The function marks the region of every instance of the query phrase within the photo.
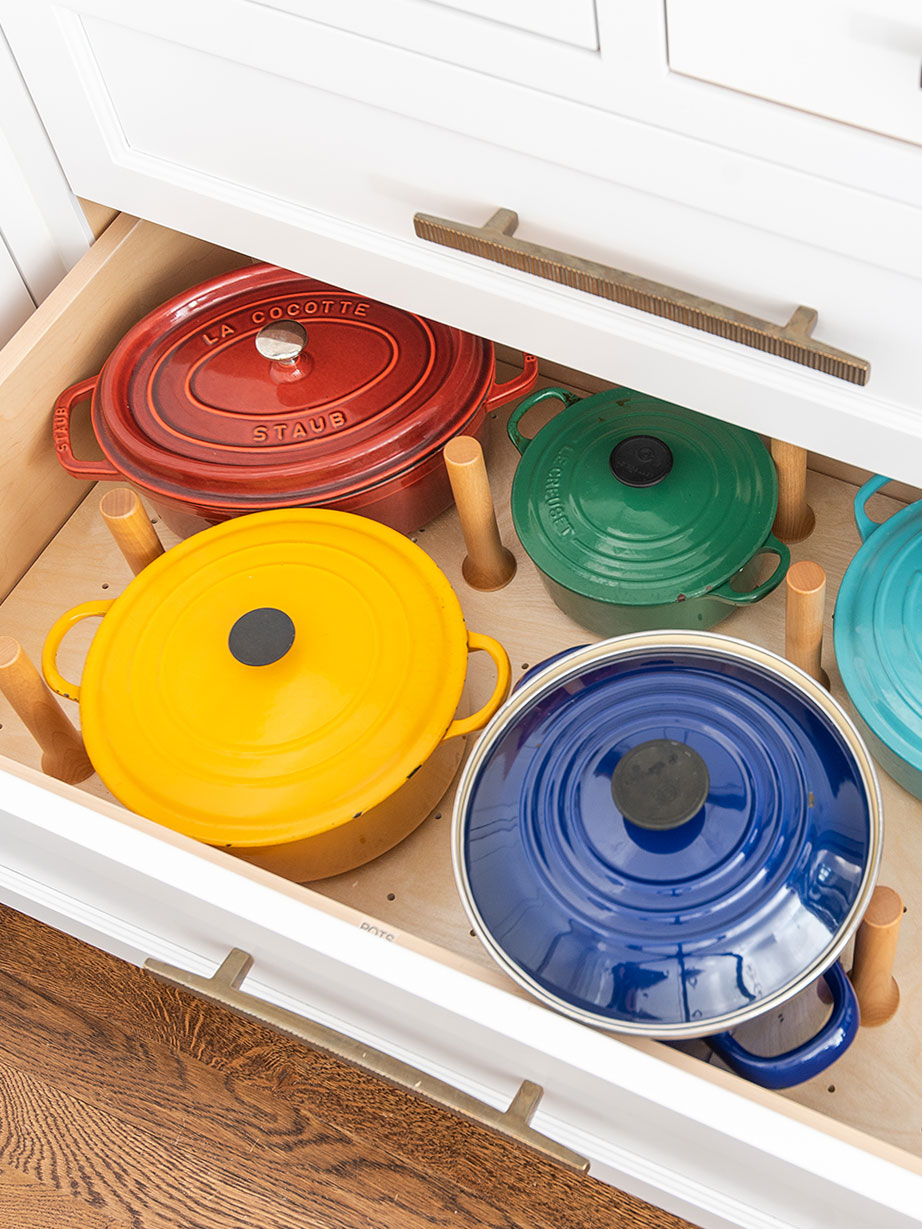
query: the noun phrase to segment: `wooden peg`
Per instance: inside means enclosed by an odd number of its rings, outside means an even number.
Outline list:
[[[815,526],[815,514],[806,501],[806,484],[807,454],[805,450],[794,445],[778,440],[772,440],[771,449],[777,472],[778,482],[778,506],[773,528],[774,535],[787,544],[799,542],[810,536]]]
[[[853,966],[849,975],[858,998],[862,1026],[875,1027],[887,1022],[897,1012],[900,996],[898,984],[892,976],[892,972],[903,908],[901,897],[892,888],[877,886],[856,935]]]
[[[125,558],[135,575],[139,574],[146,566],[163,553],[164,549],[137,494],[129,488],[116,488],[107,492],[99,503],[100,511]]]
[[[826,575],[821,566],[813,562],[802,561],[792,565],[786,575],[786,600],[785,655],[792,662],[808,673],[828,690],[829,678],[821,663],[824,622]]]
[[[516,571],[516,561],[511,552],[501,544],[481,445],[471,436],[456,436],[445,447],[443,453],[468,553],[462,564],[462,573],[466,582],[473,588],[486,591],[502,588],[511,581]]]
[[[8,635],[0,638],[0,689],[43,751],[41,766],[44,773],[74,785],[88,778],[94,770],[85,750],[82,739],[18,641]]]

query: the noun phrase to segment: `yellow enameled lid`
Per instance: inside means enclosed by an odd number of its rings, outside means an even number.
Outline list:
[[[125,806],[211,845],[246,846],[282,843],[317,834],[354,818],[391,795],[433,751],[452,722],[466,674],[468,639],[459,602],[445,576],[422,550],[398,532],[364,518],[334,511],[297,509],[259,513],[225,522],[188,539],[149,565],[108,608],[87,656],[79,698],[86,748],[101,778]]]

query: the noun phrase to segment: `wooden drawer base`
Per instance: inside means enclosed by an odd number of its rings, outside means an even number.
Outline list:
[[[477,968],[479,975],[513,990],[470,929],[453,882],[449,840],[452,790],[422,826],[395,849],[361,869],[310,886],[307,890],[348,907],[355,924],[387,941],[422,940]],[[922,939],[922,911],[910,908],[904,922],[896,973],[904,998],[898,1018],[885,1030],[865,1032],[831,1071],[786,1094],[791,1099],[922,1156],[922,1132],[914,1120],[922,1097],[922,1074],[913,1012],[922,994],[922,971],[907,956]],[[494,424],[490,448],[490,468],[501,534],[517,555],[518,571],[508,588],[487,594],[469,588],[460,574],[465,545],[453,510],[426,527],[416,539],[445,571],[461,600],[468,626],[496,635],[507,648],[516,674],[561,649],[595,639],[561,613],[546,594],[535,567],[519,545],[511,525],[508,493],[518,454],[504,435],[505,409]],[[117,595],[132,577],[97,509],[108,484],[97,483],[0,609],[1,630],[20,639],[34,660],[39,660],[45,633],[58,613],[82,601]],[[793,557],[817,559],[828,574],[828,615],[824,659],[836,698],[845,696],[832,658],[831,615],[835,591],[859,540],[850,515],[854,487],[824,474],[810,473],[809,497],[817,515],[817,528],[810,540],[793,548]],[[881,879],[912,903],[922,876],[922,841],[918,837],[922,806],[881,773],[887,836]],[[784,649],[784,588],[752,608],[735,612],[715,631],[755,641],[779,653]],[[788,1045],[799,1028],[798,1015],[815,1020],[818,997],[812,989],[770,1021],[758,1020],[747,1026],[746,1036],[755,1048]],[[7,711],[0,734],[0,750],[15,761],[38,767],[39,750],[14,715]],[[76,680],[95,626],[89,621],[69,634],[58,657],[64,676]],[[470,689],[481,698],[489,686],[489,664],[473,658]],[[114,801],[97,776],[76,788],[91,796]],[[871,512],[883,517],[903,505],[882,496]],[[173,546],[178,539],[157,522],[164,545]],[[709,1052],[694,1043],[685,1048],[704,1057]],[[64,702],[76,721],[78,706]]]

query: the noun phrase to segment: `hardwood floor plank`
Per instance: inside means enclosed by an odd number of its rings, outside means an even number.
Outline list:
[[[155,1043],[139,1043],[110,1022],[91,1018],[74,1007],[65,1007],[0,974],[0,1016],[4,1023],[0,1049],[6,1071],[17,1070],[59,1095],[77,1099],[90,1112],[104,1113],[129,1129],[149,1133],[172,1149],[251,1174],[249,1192],[270,1199],[283,1193],[294,1202],[308,1198],[314,1203],[347,1201],[350,1214],[373,1224],[381,1201],[402,1207],[406,1229],[422,1229],[441,1222],[467,1226],[511,1224],[506,1215],[484,1201],[409,1164],[331,1127],[232,1076],[225,1076]],[[106,1084],[99,1083],[99,1057],[105,1056]]]
[[[449,1214],[451,1224],[528,1226],[538,1229],[611,1229],[615,1226],[682,1229],[686,1222],[590,1179],[580,1178],[477,1127],[284,1037],[156,982],[141,971],[0,906],[0,1013],[8,1025],[0,1049],[8,1065],[41,1075],[58,1094],[73,1094],[93,1112],[109,1112],[137,1132],[158,1130],[188,1148],[256,1162],[271,1179],[262,1194],[299,1182],[319,1163],[322,1181],[346,1181],[357,1189],[359,1202],[350,1208],[354,1226],[385,1224],[412,1229],[414,1208],[430,1205],[435,1216]],[[370,1182],[382,1193],[393,1221],[374,1220],[385,1204],[363,1204],[359,1196]],[[268,1153],[280,1149],[282,1168]]]
[[[288,1165],[288,1141],[280,1145],[274,1163],[267,1171],[268,1149],[254,1147],[243,1166],[233,1151],[209,1144],[205,1136],[145,1131],[0,1061],[0,1164],[108,1213],[111,1219],[141,1229],[248,1229],[256,1225],[282,1229],[388,1229],[396,1223],[411,1229],[436,1229],[453,1226],[511,1229],[514,1223],[507,1216],[462,1193],[447,1199],[421,1174],[412,1182],[404,1167],[357,1148],[353,1141],[318,1136],[305,1143],[318,1160],[309,1175],[304,1166]],[[0,1212],[5,1213],[0,1186]]]
[[[102,1212],[70,1194],[38,1183],[29,1182],[19,1185],[6,1179],[12,1171],[0,1172],[0,1212],[4,1229],[93,1229],[132,1229],[129,1221],[113,1219],[109,1212]]]

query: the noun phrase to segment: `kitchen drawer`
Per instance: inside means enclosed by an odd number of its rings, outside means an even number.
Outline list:
[[[192,234],[297,269],[600,376],[638,387],[820,451],[833,439],[838,455],[912,481],[922,470],[922,418],[917,408],[922,366],[916,324],[922,310],[922,212],[901,201],[683,136],[472,69],[315,20],[236,0],[223,22],[210,2],[123,7],[110,0],[20,5],[0,2],[3,26],[75,191]],[[519,212],[521,238],[622,268],[780,324],[801,304],[818,311],[817,339],[870,361],[870,382],[860,388],[742,345],[419,239],[412,224],[417,211],[480,226],[500,206]]]
[[[256,958],[246,991],[319,1021],[412,1064],[495,1106],[507,1105],[523,1078],[545,1088],[534,1126],[589,1158],[593,1175],[709,1228],[872,1224],[883,1229],[922,1223],[919,1031],[922,977],[911,958],[922,929],[920,805],[884,779],[887,834],[882,877],[909,902],[896,972],[904,995],[899,1014],[885,1029],[865,1030],[833,1070],[784,1096],[761,1091],[696,1056],[654,1043],[610,1037],[555,1014],[520,992],[491,962],[470,932],[450,875],[448,797],[409,839],[370,866],[313,886],[294,885],[134,816],[113,801],[96,777],[75,788],[41,776],[35,746],[4,702],[0,711],[0,811],[0,900],[138,964],[150,957],[206,975],[236,946]],[[55,615],[78,601],[119,591],[131,576],[97,514],[98,492],[66,476],[53,455],[50,408],[60,388],[94,372],[124,330],[161,298],[247,259],[124,215],[115,222],[5,349],[0,360],[0,396],[13,431],[2,461],[6,494],[0,528],[9,594],[0,609],[0,633],[16,635],[35,659]],[[454,584],[470,626],[493,631],[506,643],[517,671],[588,636],[556,611],[522,550],[516,579],[501,593],[475,593],[461,580],[462,537],[451,511],[417,535]],[[820,558],[834,589],[858,541],[849,516],[853,486],[816,473],[810,480],[819,529],[795,554]],[[720,630],[782,648],[784,598],[777,592],[753,609],[735,613]],[[491,461],[502,534],[513,543],[507,493],[516,454],[497,429]],[[77,629],[61,649],[63,672],[76,678],[85,646]],[[835,693],[842,689],[826,652]]]
[[[922,141],[922,115],[919,93],[922,58],[922,13],[914,0],[778,0],[769,7],[757,9],[728,0],[666,0],[670,67],[678,72],[919,145]]]

